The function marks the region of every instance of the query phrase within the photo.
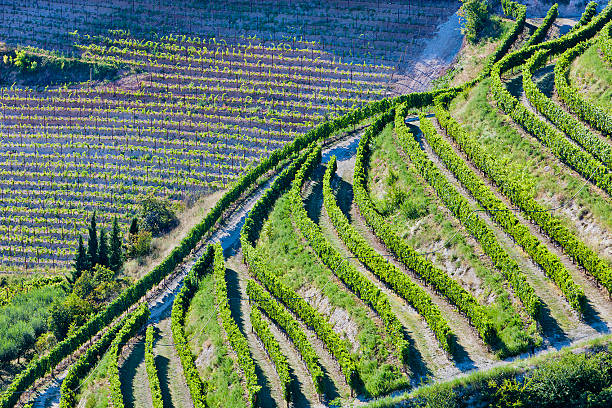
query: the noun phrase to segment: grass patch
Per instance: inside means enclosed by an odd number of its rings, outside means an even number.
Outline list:
[[[277,202],[262,230],[257,249],[263,253],[274,273],[281,277],[284,283],[296,291],[313,287],[327,299],[332,307],[331,312],[336,308],[342,309],[348,313],[352,322],[356,323],[356,340],[359,345],[355,355],[357,359],[359,371],[365,387],[365,392],[372,396],[380,395],[408,385],[406,378],[402,376],[397,367],[387,362],[392,349],[381,336],[381,332],[367,314],[366,308],[351,293],[335,284],[328,284],[332,278],[332,272],[319,262],[317,256],[309,247],[305,247],[298,239],[298,234],[291,222],[290,203],[287,196],[283,196]],[[349,345],[349,351],[353,345]]]
[[[580,56],[574,61],[570,69],[570,81],[573,86],[577,88],[580,93],[594,104],[598,105],[612,113],[612,69],[603,62],[599,53],[599,49],[597,44],[590,47]]]
[[[110,390],[108,379],[108,369],[112,356],[106,352],[90,375],[85,380],[81,386],[82,391],[77,400],[80,401],[85,401],[84,407],[88,408],[104,408],[109,406]]]
[[[239,375],[225,343],[221,329],[216,318],[216,312],[214,300],[214,289],[213,278],[211,274],[206,274],[200,284],[200,288],[194,296],[191,302],[186,321],[185,334],[190,340],[191,350],[197,358],[205,347],[210,351],[203,367],[198,367],[202,378],[207,382],[208,386],[206,401],[209,407],[243,407],[245,402]]]
[[[426,188],[427,184],[399,152],[392,125],[390,123],[373,141],[368,183],[375,206],[387,217],[400,236],[416,249],[423,252],[438,249],[442,243],[447,243],[443,250],[433,256],[433,262],[452,275],[451,268],[461,271],[472,269],[482,283],[470,291],[475,294],[480,302],[488,305],[487,310],[498,332],[506,354],[516,354],[527,349],[532,344],[534,333],[526,330],[505,286],[505,279],[499,271],[484,264],[469,243],[463,229],[451,242],[445,242],[457,232],[458,221],[452,220],[439,209],[445,205],[434,194],[430,194]],[[494,300],[490,302],[490,295],[494,295]]]

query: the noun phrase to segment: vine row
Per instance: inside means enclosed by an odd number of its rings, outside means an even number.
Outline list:
[[[533,77],[534,72],[546,65],[549,55],[547,50],[539,50],[524,64],[523,71],[523,87],[527,97],[534,107],[557,127],[566,134],[586,151],[596,158],[609,169],[612,169],[612,147],[601,140],[595,135],[584,125],[562,109],[552,100],[542,93],[534,82]]]
[[[75,363],[71,365],[67,375],[62,382],[60,390],[61,394],[59,408],[68,408],[75,407],[78,388],[86,376],[94,367],[108,349],[115,338],[120,334],[133,330],[142,326],[149,316],[149,310],[147,304],[143,303],[133,312],[127,315],[117,324],[110,328],[92,345],[79,357]]]
[[[276,371],[280,379],[282,393],[285,400],[290,402],[291,392],[291,378],[287,358],[282,352],[278,342],[272,333],[267,322],[263,318],[261,312],[258,307],[251,307],[250,318],[251,324],[255,333],[262,343],[270,359],[273,363]]]
[[[386,260],[368,244],[366,240],[356,231],[338,206],[331,187],[331,179],[337,168],[336,156],[333,156],[328,163],[323,185],[324,201],[325,208],[339,236],[352,253],[380,279],[388,285],[422,315],[445,351],[453,353],[454,336],[446,320],[442,315],[438,307],[427,293],[394,265]]]
[[[424,135],[429,144],[445,165],[470,192],[473,196],[483,207],[497,224],[501,226],[505,232],[509,234],[558,286],[572,307],[582,313],[587,300],[581,287],[575,284],[569,272],[558,257],[550,252],[536,237],[532,235],[527,227],[522,224],[516,216],[469,167],[454,151],[450,144],[435,132],[425,132]],[[441,126],[450,136],[462,131],[440,103],[436,103],[436,116]]]
[[[604,109],[588,101],[581,97],[577,89],[570,84],[569,75],[571,65],[573,61],[587,50],[593,43],[589,41],[584,41],[571,48],[570,48],[561,55],[558,59],[554,69],[554,74],[555,88],[559,97],[571,111],[594,128],[602,132],[608,136],[612,136],[612,116]],[[612,29],[612,24],[607,24],[608,29]]]
[[[241,332],[231,314],[228,299],[227,286],[225,278],[225,266],[222,246],[218,242],[214,247],[213,276],[215,284],[215,295],[217,307],[223,326],[231,346],[238,358],[238,365],[244,374],[246,382],[246,389],[249,401],[251,406],[255,406],[257,399],[257,394],[261,388],[258,382],[255,370],[255,364],[250,352],[246,337]]]
[[[496,334],[492,323],[484,307],[478,303],[474,296],[468,292],[430,261],[420,255],[409,245],[394,232],[392,228],[381,215],[376,212],[367,189],[367,176],[366,169],[369,152],[369,144],[372,138],[382,130],[386,124],[390,123],[395,118],[395,109],[391,108],[377,119],[361,138],[357,152],[354,176],[354,195],[360,211],[368,224],[385,244],[405,265],[416,273],[426,282],[432,286],[465,314],[480,336],[487,343],[491,343],[495,340]],[[407,103],[407,106],[423,106],[417,98]]]
[[[108,372],[109,376],[111,400],[113,408],[122,408],[125,407],[121,390],[121,386],[119,366],[119,359],[123,345],[138,332],[148,319],[150,313],[147,305],[144,302],[129,319],[125,323],[121,328],[112,342],[109,349],[110,361]]]
[[[595,253],[583,243],[556,217],[550,214],[549,210],[537,202],[523,187],[522,183],[512,178],[505,168],[499,164],[497,160],[486,152],[472,135],[465,131],[462,127],[448,112],[445,107],[445,113],[438,116],[441,126],[446,129],[447,134],[457,143],[473,164],[487,175],[498,187],[505,196],[509,198],[512,203],[522,210],[527,217],[533,221],[555,242],[561,246],[569,257],[580,265],[610,292],[612,288],[612,269]],[[549,270],[553,271],[556,261],[548,257],[542,257],[543,262],[551,262]],[[580,295],[576,294],[577,301]]]
[[[290,313],[284,308],[258,284],[253,280],[247,281],[247,295],[252,302],[255,303],[252,307],[257,307],[262,309],[268,317],[274,321],[288,335],[295,346],[298,350],[305,364],[312,379],[315,389],[320,396],[323,391],[323,371],[316,352],[303,331]]]
[[[155,332],[155,327],[151,325],[147,327],[145,339],[145,363],[147,375],[153,403],[153,408],[163,408],[163,400],[158,372],[155,362],[155,357],[153,349],[153,345]]]
[[[292,218],[307,241],[325,265],[349,288],[361,299],[375,310],[383,322],[391,343],[396,347],[399,360],[406,364],[410,356],[409,343],[404,336],[403,327],[392,310],[387,296],[368,279],[359,272],[354,265],[347,261],[325,238],[319,226],[310,219],[303,205],[301,191],[303,184],[311,172],[321,162],[321,147],[317,146],[311,153],[296,175],[289,193],[291,202]]]
[[[396,134],[404,151],[409,157],[411,162],[427,182],[433,187],[437,194],[447,207],[460,221],[481,245],[485,253],[489,256],[496,268],[500,270],[513,288],[516,295],[520,299],[529,315],[533,318],[537,318],[541,308],[541,302],[515,260],[511,258],[499,243],[494,233],[485,222],[476,215],[467,199],[461,195],[440,171],[421,148],[404,121],[407,111],[406,106],[402,105],[396,110],[395,123]],[[420,120],[420,126],[426,138],[437,132],[430,120],[421,115]]]
[[[180,359],[185,379],[191,395],[195,408],[206,408],[206,392],[207,386],[200,376],[195,363],[195,358],[191,350],[185,333],[184,326],[186,317],[190,302],[193,296],[198,289],[200,280],[204,273],[211,268],[213,260],[214,250],[212,246],[208,244],[203,255],[193,266],[184,280],[183,286],[175,298],[172,308],[171,317],[171,327],[175,348]]]

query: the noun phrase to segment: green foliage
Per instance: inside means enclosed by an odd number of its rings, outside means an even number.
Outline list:
[[[56,338],[60,339],[66,337],[71,327],[77,327],[82,325],[91,313],[93,309],[91,304],[85,300],[74,294],[70,294],[62,303],[55,304],[50,310],[49,323],[49,328],[54,334]]]
[[[57,344],[57,339],[52,332],[46,332],[39,336],[36,342],[34,347],[36,351],[40,356],[49,350]]]
[[[222,247],[218,242],[214,247],[213,275],[215,282],[215,294],[218,312],[221,318],[222,324],[228,337],[229,342],[232,348],[238,357],[238,363],[245,376],[248,398],[251,405],[255,405],[257,400],[257,394],[261,388],[258,382],[255,370],[255,364],[250,353],[246,337],[240,331],[235,321],[232,316],[228,301],[227,286],[225,279],[225,266]]]
[[[155,357],[153,349],[153,345],[155,333],[155,327],[151,325],[147,327],[145,341],[145,362],[148,380],[149,380],[149,385],[153,402],[153,408],[163,408],[163,400],[157,368],[155,362]]]
[[[0,308],[0,344],[0,363],[6,363],[20,356],[23,352],[34,345],[37,337],[48,329],[47,321],[50,311],[65,295],[65,288],[55,285],[51,285],[40,288],[33,289],[25,293],[17,294],[8,305]]]
[[[521,379],[503,379],[499,385],[495,380],[490,380],[489,387],[492,393],[492,399],[495,407],[505,408],[516,407],[536,407],[549,408],[563,406],[585,407],[594,406],[607,406],[612,400],[609,392],[605,392],[612,383],[612,357],[608,352],[586,353],[575,355],[571,353],[545,363]],[[604,390],[602,395],[596,395]]]
[[[360,141],[356,158],[353,187],[355,199],[363,216],[368,224],[391,251],[397,255],[401,262],[414,271],[446,297],[466,315],[486,343],[493,342],[496,336],[494,327],[483,306],[468,292],[441,270],[433,265],[431,261],[420,255],[393,231],[391,227],[379,213],[375,210],[367,189],[366,165],[369,154],[369,145],[372,138],[383,129],[385,125],[395,119],[395,109],[392,108],[379,117],[366,131]],[[418,107],[423,106],[419,99],[405,103],[411,107]]]
[[[38,67],[38,62],[31,59],[31,57],[27,54],[25,50],[17,50],[14,57],[12,58],[5,59],[5,63],[12,63],[12,65],[19,69],[21,73],[31,72],[35,72]]]
[[[587,301],[581,288],[575,284],[569,272],[562,263],[559,257],[550,252],[519,220],[516,216],[469,167],[454,151],[450,144],[436,133],[426,132],[425,136],[432,148],[450,170],[472,194],[490,215],[494,221],[504,229],[529,255],[559,287],[570,304],[580,312]],[[436,102],[436,116],[440,124],[449,136],[461,143],[468,138],[464,131],[450,115],[442,104]]]
[[[529,133],[541,141],[560,160],[609,194],[612,194],[612,174],[591,156],[567,140],[562,134],[549,124],[541,120],[518,101],[505,87],[501,79],[501,74],[506,71],[521,64],[540,49],[550,51],[550,55],[558,54],[591,37],[609,20],[612,13],[612,4],[609,4],[598,16],[585,26],[561,38],[538,45],[520,49],[507,55],[495,64],[491,72],[491,91],[499,107],[507,113]]]
[[[592,36],[607,23],[612,15],[612,4],[609,4],[602,12],[587,25],[561,38],[514,52],[501,59],[494,67],[492,71],[491,91],[499,106],[528,131],[545,144],[562,161],[608,193],[612,192],[612,174],[591,156],[572,144],[552,126],[542,121],[529,111],[513,96],[507,90],[501,80],[501,73],[520,64],[539,50],[550,50],[551,55],[561,53],[567,49],[573,47]],[[575,237],[558,219],[552,216],[513,181],[509,181],[506,174],[492,158],[484,153],[478,144],[471,140],[468,146],[458,142],[474,164],[489,175],[511,200],[514,204],[526,211],[526,215],[537,223],[555,241],[565,249],[566,253],[593,275],[608,291],[612,290],[612,269],[592,251]],[[467,135],[459,133],[460,138]]]
[[[388,109],[395,104],[410,101],[415,105],[431,104],[435,96],[442,92],[436,91],[430,93],[416,93],[373,102],[330,121],[322,123],[303,135],[286,144],[280,149],[274,151],[254,168],[237,180],[221,198],[205,218],[200,221],[161,263],[125,291],[73,334],[56,345],[46,356],[32,360],[25,369],[20,372],[6,388],[0,398],[0,408],[8,408],[14,405],[22,392],[100,330],[125,311],[176,268],[200,241],[203,236],[211,229],[228,208],[256,183],[259,178],[278,164],[304,148],[314,141],[323,140],[338,131]],[[503,43],[509,46],[508,40]],[[464,88],[455,88],[456,91]]]
[[[131,236],[131,243],[128,249],[128,255],[133,258],[137,258],[145,256],[151,252],[152,234],[150,231],[142,230],[135,235]]]
[[[523,45],[523,48],[527,48],[540,42],[545,38],[548,31],[554,22],[558,15],[558,5],[556,2],[548,11],[542,23],[534,32]]]
[[[129,230],[129,234],[131,235],[135,235],[138,234],[139,230],[138,218],[136,217],[134,217],[131,222]]]
[[[335,155],[329,162],[324,178],[323,192],[325,208],[337,232],[350,251],[380,279],[387,284],[417,310],[424,318],[445,351],[452,353],[452,348],[454,343],[453,334],[447,323],[436,304],[434,304],[430,296],[399,269],[379,255],[355,229],[349,222],[336,203],[331,187],[331,177],[335,173],[337,165]]]
[[[348,384],[353,387],[357,385],[358,374],[356,366],[346,344],[333,329],[331,325],[324,316],[280,280],[277,276],[270,272],[269,267],[259,254],[255,254],[251,243],[244,239],[243,251],[245,255],[245,260],[254,276],[276,297],[281,301],[316,332],[318,337],[323,341],[332,354],[337,359]],[[295,162],[305,163],[309,160],[309,167],[313,167],[317,151],[320,154],[320,147],[312,146]],[[297,166],[292,166],[283,178],[283,182],[289,182],[289,174],[296,174]],[[320,379],[313,378],[316,387],[320,387]],[[263,305],[260,305],[272,319],[276,321],[276,317],[270,315]],[[280,186],[275,186],[275,195],[281,190]]]
[[[84,271],[74,284],[73,289],[73,294],[85,300],[91,304],[98,306],[111,299],[116,292],[120,287],[119,282],[114,279],[114,272],[107,267],[97,264],[93,269]]]
[[[284,190],[289,186],[301,164],[306,160],[311,149],[309,148],[284,169],[253,207],[250,212],[241,231],[241,240],[245,262],[249,265],[249,269],[273,293],[286,295],[285,299],[298,300],[298,295],[280,282],[278,278],[272,273],[256,251],[253,246],[272,206]],[[322,387],[323,373],[315,351],[293,317],[256,284],[250,282],[246,289],[250,299],[254,300],[253,308],[259,307],[285,331],[301,354],[307,366],[316,390],[321,395]],[[316,321],[318,325],[323,325],[323,321],[312,307],[303,301],[295,303],[301,306],[306,305],[308,315],[315,316],[306,321]],[[281,379],[285,378],[282,367],[277,367],[277,371]],[[268,344],[266,348],[269,353],[274,353],[272,344]],[[326,334],[329,334],[329,328],[325,326]],[[316,332],[321,336],[321,330]],[[285,396],[289,395],[285,391]]]
[[[475,42],[479,34],[490,21],[490,17],[487,2],[483,0],[462,0],[462,4],[457,14],[462,17],[465,21],[462,31],[466,38],[470,42]]]
[[[153,236],[159,236],[168,232],[177,226],[179,222],[177,217],[170,205],[168,201],[158,199],[152,196],[147,196],[142,201],[139,216],[142,228],[151,232]]]

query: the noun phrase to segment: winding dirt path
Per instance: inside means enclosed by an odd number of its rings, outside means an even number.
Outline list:
[[[134,338],[134,342],[131,350],[127,351],[127,357],[120,369],[120,373],[121,389],[124,399],[125,408],[151,407],[153,403],[145,363],[145,339],[142,334]]]

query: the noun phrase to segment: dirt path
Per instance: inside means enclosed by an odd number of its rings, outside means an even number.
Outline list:
[[[135,338],[135,343],[130,347],[134,347],[128,353],[127,358],[120,368],[120,373],[121,389],[123,396],[125,408],[151,407],[153,403],[148,379],[144,357],[145,352],[144,335],[140,335]]]
[[[170,314],[161,318],[158,324],[158,334],[153,349],[155,356],[155,361],[158,372],[164,405],[179,408],[194,408],[192,399],[184,377],[183,371],[179,357],[173,344]]]

